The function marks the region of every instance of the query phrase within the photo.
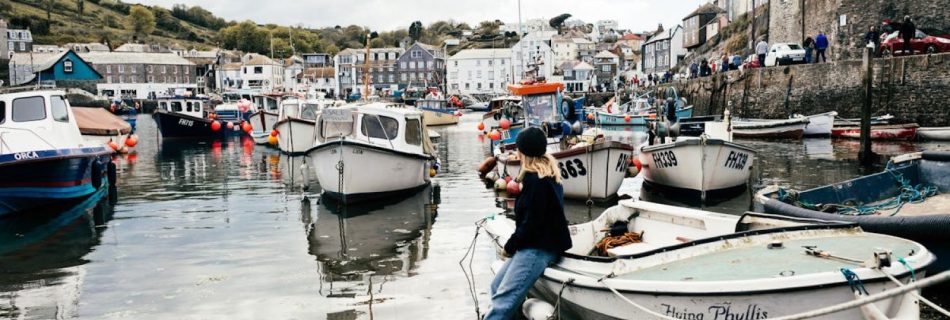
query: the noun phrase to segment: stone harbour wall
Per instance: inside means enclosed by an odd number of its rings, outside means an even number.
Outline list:
[[[721,73],[708,77],[675,83],[658,87],[656,92],[662,92],[665,86],[673,85],[695,107],[695,115],[721,114],[728,105],[733,115],[754,118],[785,118],[792,114],[813,114],[836,110],[840,117],[858,118],[865,98],[863,79],[866,68],[861,60],[845,60],[826,63],[775,67]],[[950,54],[938,54],[873,60],[873,94],[872,115],[892,114],[898,122],[915,122],[923,126],[950,126]]]

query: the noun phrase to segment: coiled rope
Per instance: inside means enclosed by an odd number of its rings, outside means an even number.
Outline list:
[[[833,208],[836,210],[833,212],[841,215],[861,216],[881,213],[892,210],[888,215],[893,216],[897,215],[904,206],[909,203],[914,204],[923,202],[928,198],[934,196],[938,193],[938,188],[934,185],[928,185],[920,184],[912,186],[909,179],[905,178],[902,174],[890,168],[890,162],[886,169],[900,185],[900,193],[896,196],[878,204],[851,205],[853,206],[841,204],[815,204],[799,199],[796,191],[788,191],[783,188],[778,189],[778,200],[788,203],[795,204],[803,208],[818,211],[827,212],[826,209]]]

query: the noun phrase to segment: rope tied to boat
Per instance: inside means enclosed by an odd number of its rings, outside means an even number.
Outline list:
[[[799,199],[799,194],[795,191],[788,191],[783,188],[779,188],[777,195],[779,201],[794,204],[800,207],[807,209],[824,212],[831,212],[842,215],[860,216],[877,214],[892,210],[888,215],[893,216],[897,215],[906,204],[915,204],[924,202],[928,198],[937,195],[939,189],[934,185],[927,185],[921,184],[915,185],[911,185],[910,180],[904,177],[904,175],[891,168],[889,162],[886,169],[900,185],[898,195],[880,203],[859,205],[857,204],[815,204]]]
[[[841,268],[840,270],[843,275],[847,281],[852,290],[857,293],[862,293],[865,295],[870,295],[866,289],[863,283],[857,274],[847,268]]]
[[[479,303],[477,296],[476,282],[474,272],[472,267],[475,254],[475,248],[480,231],[483,225],[489,218],[484,218],[477,221],[476,224],[475,234],[471,242],[462,258],[458,263],[465,276],[469,291],[475,306],[476,318],[479,319],[481,318]],[[467,270],[464,263],[466,259],[469,259],[468,266]]]
[[[642,241],[643,232],[639,233],[633,232],[626,232],[616,236],[606,236],[597,243],[595,247],[601,255],[606,256],[608,255],[608,250],[613,248],[618,247],[629,244],[636,243],[641,243]]]
[[[575,278],[570,278],[563,282],[558,294],[555,305],[554,306],[555,314],[548,318],[549,319],[555,318],[556,319],[561,319],[560,310],[560,305],[563,292],[567,286],[575,282]]]

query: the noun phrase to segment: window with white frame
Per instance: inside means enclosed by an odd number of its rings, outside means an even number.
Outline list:
[[[404,81],[403,82],[407,81],[407,74],[405,73],[401,73],[400,77],[400,81]]]
[[[120,73],[124,73],[125,71],[125,66],[123,65],[118,65],[118,72]]]
[[[434,62],[432,61],[427,61],[426,64],[426,68],[428,69],[432,69],[434,64]]]
[[[73,71],[73,63],[71,59],[65,59],[63,62],[63,68],[65,73],[72,73]]]

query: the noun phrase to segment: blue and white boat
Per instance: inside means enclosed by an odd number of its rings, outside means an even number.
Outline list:
[[[101,187],[109,185],[108,172],[113,150],[103,144],[88,142],[81,135],[71,108],[63,91],[45,90],[0,94],[0,216],[29,210],[61,201],[70,200],[90,195]]]
[[[456,108],[450,105],[449,101],[440,95],[431,95],[431,94],[415,102],[415,107],[423,112],[424,123],[428,126],[452,125],[458,123],[458,118],[459,110]]]

